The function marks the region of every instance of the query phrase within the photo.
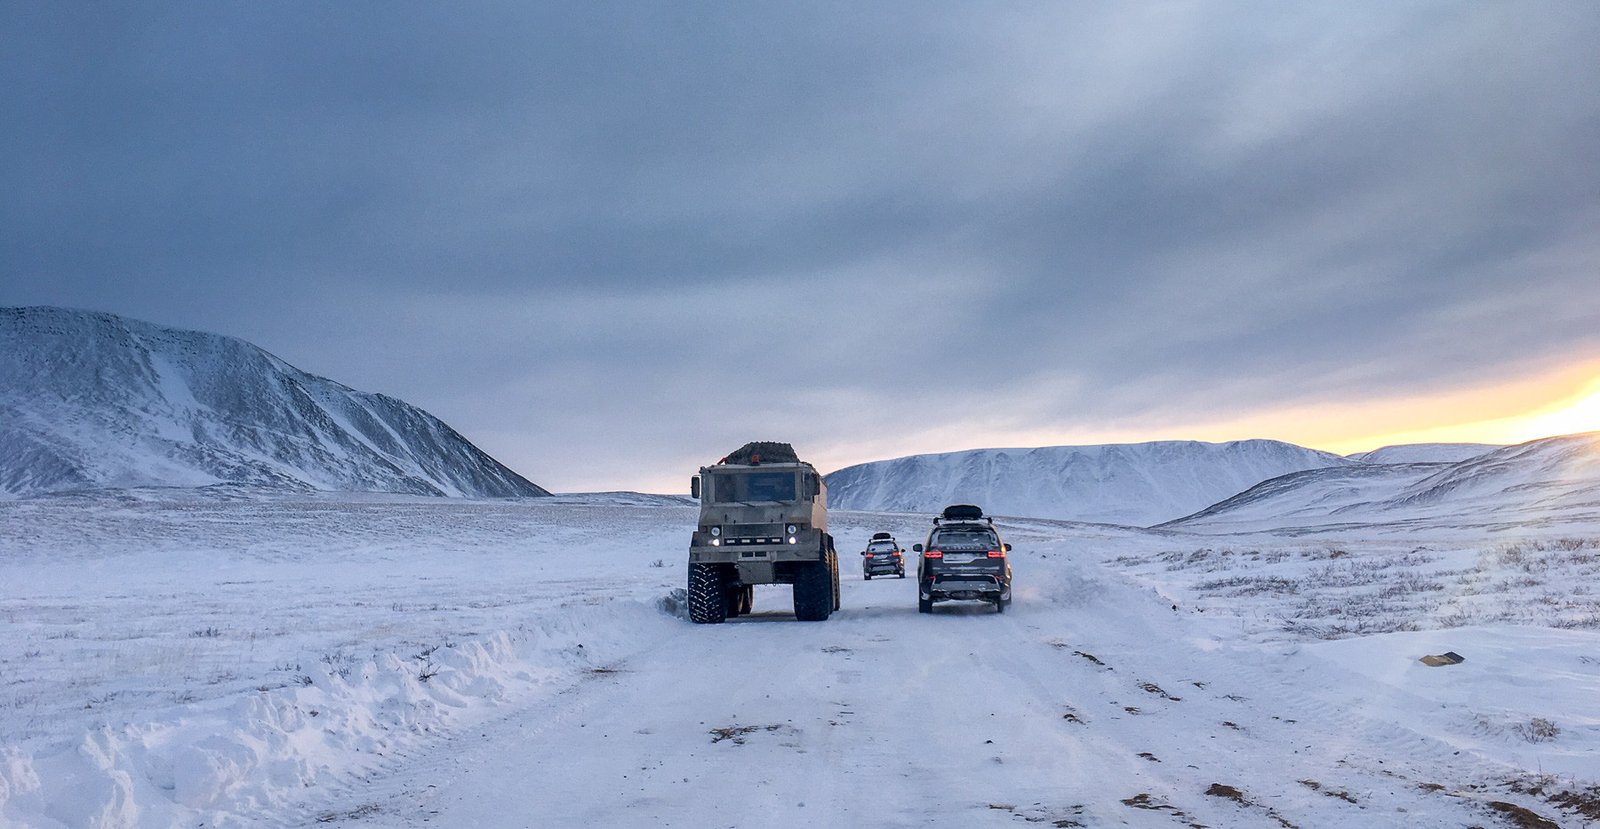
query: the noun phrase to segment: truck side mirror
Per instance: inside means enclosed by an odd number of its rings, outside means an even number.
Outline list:
[[[696,499],[701,498],[701,480],[699,476],[692,476],[691,481],[691,496]]]
[[[913,552],[919,553],[923,552],[923,544],[914,544],[912,548]]]

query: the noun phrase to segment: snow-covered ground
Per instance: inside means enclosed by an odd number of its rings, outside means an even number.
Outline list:
[[[685,545],[695,512],[680,499],[616,494],[505,501],[343,496],[252,498],[152,492],[0,501],[0,601],[9,635],[0,640],[0,824],[24,826],[983,826],[1438,827],[1534,825],[1530,812],[1569,827],[1600,823],[1600,605],[1588,586],[1600,572],[1600,525],[1546,521],[1532,534],[1439,522],[1306,533],[1150,531],[1042,520],[1000,520],[1013,551],[1018,599],[1006,615],[959,603],[916,614],[911,580],[860,580],[857,552],[877,529],[914,544],[925,530],[925,515],[834,512],[832,527],[845,563],[844,608],[825,624],[794,623],[784,588],[757,588],[755,614],[718,626],[692,626],[678,614]],[[1467,658],[1458,665],[1424,667],[1416,658],[1451,650]]]

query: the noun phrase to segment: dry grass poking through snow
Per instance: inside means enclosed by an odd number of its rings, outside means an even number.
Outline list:
[[[1600,630],[1600,597],[1590,585],[1600,584],[1600,538],[1565,538],[1519,541],[1487,549],[1446,544],[1398,547],[1392,542],[1347,541],[1309,546],[1300,540],[1253,537],[1259,544],[1246,547],[1205,547],[1117,557],[1109,561],[1203,612],[1238,618],[1256,636],[1329,639],[1393,632],[1500,623]]]

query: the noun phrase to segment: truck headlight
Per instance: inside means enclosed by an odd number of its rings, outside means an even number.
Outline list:
[[[796,525],[791,524],[786,527],[788,535],[794,535],[797,533],[798,529]]]

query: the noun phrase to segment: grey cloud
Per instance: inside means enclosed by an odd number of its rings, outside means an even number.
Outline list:
[[[0,29],[20,34],[0,58],[1,121],[0,204],[0,302],[81,305],[248,337],[310,370],[410,399],[472,434],[496,435],[512,464],[560,487],[563,468],[625,434],[683,446],[735,442],[746,431],[846,442],[970,421],[1033,429],[1432,387],[1514,373],[1559,355],[1595,351],[1600,297],[1591,287],[1600,206],[1599,14],[1591,4],[850,5],[776,9],[749,4],[503,4],[7,5]],[[711,425],[696,416],[708,389],[761,389],[737,414]],[[963,393],[936,385],[950,373],[982,379]]]

